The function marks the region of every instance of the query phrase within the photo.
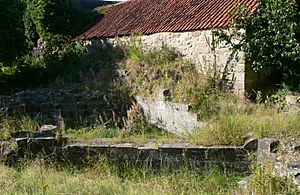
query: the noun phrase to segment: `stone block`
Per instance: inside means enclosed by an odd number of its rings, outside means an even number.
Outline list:
[[[234,85],[234,89],[237,91],[243,91],[245,88],[245,83],[243,82],[235,82]]]
[[[149,118],[150,122],[155,124],[160,127],[164,129],[172,131],[175,133],[180,133],[191,130],[197,127],[201,128],[204,124],[202,122],[198,122],[197,118],[197,114],[189,113],[189,106],[187,105],[176,103],[167,102],[160,100],[155,100],[153,101],[136,97],[138,103],[144,111],[144,112]]]
[[[258,147],[257,154],[258,162],[262,163],[266,163],[270,161],[275,162],[276,155],[275,153],[276,149],[280,143],[276,139],[272,138],[260,138],[262,139],[258,139]]]
[[[256,152],[258,148],[258,139],[256,138],[251,138],[247,140],[246,140],[244,145],[243,148],[248,151],[251,152]]]
[[[237,72],[239,73],[234,73],[235,79],[237,82],[243,82],[244,84],[245,78],[245,73],[243,72]]]
[[[229,148],[223,147],[225,148],[209,148],[207,151],[206,155],[206,159],[212,161],[218,161],[222,162],[223,161],[232,162],[236,161],[236,155],[237,157],[236,149],[234,148]]]

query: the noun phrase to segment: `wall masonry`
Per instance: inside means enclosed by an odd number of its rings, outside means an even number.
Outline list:
[[[213,65],[216,61],[218,77],[222,79],[223,84],[226,88],[230,89],[239,94],[243,94],[245,87],[245,61],[243,52],[237,52],[233,53],[228,46],[223,43],[216,44],[215,51],[214,53],[212,49],[212,41],[213,39],[211,30],[202,30],[204,31],[180,32],[164,32],[147,35],[143,35],[139,37],[141,39],[142,47],[146,50],[150,50],[160,48],[163,46],[174,48],[178,52],[183,55],[184,58],[190,60],[195,63],[198,71],[205,74],[212,73],[213,69]],[[119,38],[97,39],[88,41],[87,44],[94,45],[94,44],[99,45],[111,44],[115,46],[120,44],[124,45],[128,45],[130,41],[131,37],[117,37]]]
[[[110,164],[119,167],[131,165],[142,170],[151,172],[166,171],[176,171],[184,169],[193,172],[202,172],[212,167],[218,167],[224,170],[230,170],[243,172],[247,172],[252,161],[248,158],[250,154],[256,152],[256,147],[249,148],[247,143],[243,146],[206,146],[193,145],[185,142],[171,143],[157,143],[153,141],[142,143],[114,143],[109,139],[96,139],[88,140],[87,143],[81,142],[74,142],[74,140],[69,141],[67,137],[62,137],[57,141],[55,131],[49,130],[36,132],[22,131],[15,134],[9,139],[0,142],[0,161],[10,164],[15,164],[18,160],[30,155],[31,157],[40,156],[45,156],[54,160],[61,161],[65,163],[83,164],[92,159],[108,159]]]
[[[195,128],[202,128],[204,124],[200,121],[198,121],[198,115],[189,111],[189,106],[184,104],[177,103],[167,102],[163,100],[151,100],[139,97],[136,97],[136,100],[143,110],[144,114],[149,117],[150,123],[154,124],[159,127],[179,134],[193,130]]]
[[[182,32],[164,32],[148,35],[144,35],[128,37],[122,37],[103,39],[95,39],[87,41],[86,44],[95,46],[104,47],[107,45],[120,46],[125,46],[130,44],[130,42],[135,41],[140,42],[143,49],[147,51],[158,49],[165,46],[175,49],[180,55],[194,63],[198,72],[204,74],[209,74],[213,75],[213,68],[215,63],[217,69],[217,75],[221,80],[224,87],[231,90],[237,94],[243,96],[245,89],[245,62],[243,52],[237,52],[233,53],[225,43],[218,43],[221,41],[215,41],[216,43],[214,50],[212,45],[213,39],[212,30],[203,30],[205,31]],[[203,123],[197,120],[197,114],[190,113],[188,109],[188,105],[178,104],[167,102],[163,99],[156,98],[154,101],[144,99],[137,97],[136,99],[146,115],[148,115],[150,122],[157,125],[162,128],[178,133],[193,129],[196,127],[202,127]]]

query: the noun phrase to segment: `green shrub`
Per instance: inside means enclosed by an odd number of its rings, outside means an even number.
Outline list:
[[[221,40],[225,40],[234,49],[245,51],[245,58],[256,72],[263,68],[268,67],[273,70],[281,72],[283,76],[283,81],[285,84],[293,89],[299,89],[300,73],[300,60],[299,56],[300,50],[300,14],[299,1],[295,0],[258,0],[259,6],[253,14],[248,13],[250,10],[247,5],[242,4],[238,4],[235,10],[230,14],[235,15],[232,27],[228,28],[229,31],[219,31],[217,34]],[[245,29],[245,33],[242,33],[241,29]],[[228,32],[232,32],[229,35]]]

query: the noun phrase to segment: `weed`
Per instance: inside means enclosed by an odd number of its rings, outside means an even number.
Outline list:
[[[37,118],[30,117],[29,115],[21,115],[18,119],[18,124],[21,129],[26,130],[31,130],[33,131],[38,130],[39,126]]]
[[[99,125],[93,125],[95,126],[86,127],[78,129],[68,129],[67,128],[66,133],[70,135],[73,135],[77,138],[81,138],[85,139],[92,138],[113,138],[119,136],[119,132],[120,133],[116,128],[107,128],[103,126]]]
[[[133,103],[131,107],[127,112],[127,117],[124,121],[124,129],[126,133],[133,134],[144,134],[154,127],[150,124],[149,123],[146,117],[142,111],[138,103],[134,102]]]
[[[130,43],[128,48],[127,49],[127,55],[129,59],[136,60],[142,60],[144,55],[144,53],[141,46],[141,40],[140,36],[136,35],[132,35],[130,38]]]

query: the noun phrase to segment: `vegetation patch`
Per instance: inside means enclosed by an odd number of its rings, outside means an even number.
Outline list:
[[[157,143],[165,141],[171,142],[175,142],[181,138],[180,136],[164,130],[159,128],[154,125],[150,124],[145,116],[137,105],[138,104],[134,104],[128,112],[127,118],[123,120],[124,123],[122,127],[117,127],[116,125],[112,125],[112,123],[106,124],[96,124],[92,126],[75,128],[73,129],[67,129],[63,132],[69,137],[78,140],[82,140],[88,142],[96,138],[111,138],[107,141],[116,143],[121,142],[127,142],[144,143],[150,141],[154,141]]]
[[[148,97],[153,98],[159,89],[167,89],[168,94],[164,94],[166,101],[179,102],[193,105],[192,108],[195,112],[203,108],[203,110],[207,109],[206,105],[215,98],[221,98],[223,93],[221,87],[213,88],[212,85],[212,79],[209,74],[207,75],[202,74],[197,71],[194,64],[182,58],[174,49],[164,46],[160,49],[149,51],[143,51],[139,37],[133,37],[131,41],[130,45],[126,51],[127,58],[119,64],[120,67],[128,72],[127,80],[126,84],[130,87],[133,95],[138,95],[144,97]]]
[[[262,194],[295,194],[299,193],[298,188],[294,186],[290,178],[285,179],[273,174],[267,170],[259,166],[254,166],[250,178],[241,189],[237,184],[242,178],[241,174],[230,172],[222,172],[217,169],[212,167],[208,170],[199,174],[190,172],[184,169],[178,172],[163,172],[155,174],[135,169],[129,166],[120,170],[109,164],[105,159],[97,161],[91,161],[89,166],[73,166],[49,162],[40,158],[33,161],[24,161],[19,167],[10,167],[0,164],[0,193],[4,194],[97,194],[101,193],[108,194],[236,194],[249,194],[253,193]]]
[[[0,140],[2,140],[6,139],[10,137],[11,133],[17,132],[22,130],[33,131],[38,130],[39,126],[39,124],[38,119],[25,114],[16,114],[13,116],[8,116],[7,113],[4,112],[0,114]]]
[[[300,5],[298,0],[279,0],[275,1],[269,0],[258,0],[259,5],[253,14],[250,14],[250,8],[245,4],[237,4],[236,8],[229,14],[236,16],[232,20],[233,25],[224,30],[217,31],[216,34],[221,40],[225,41],[235,50],[240,50],[245,52],[246,61],[251,65],[253,70],[258,71],[267,67],[282,74],[282,82],[291,89],[295,90],[299,90],[299,81],[300,71],[299,66],[300,60],[299,56],[300,48],[300,10]]]
[[[109,194],[177,194],[187,193],[190,194],[207,193],[211,194],[220,193],[230,193],[236,186],[236,182],[240,177],[236,173],[225,174],[215,169],[213,169],[202,174],[194,174],[184,171],[173,173],[167,173],[155,174],[143,172],[129,167],[119,171],[115,169],[104,160],[96,162],[90,167],[83,168],[63,166],[56,164],[46,164],[44,160],[37,160],[31,163],[27,163],[17,169],[0,165],[0,192],[4,194],[25,194],[29,193],[38,194],[76,194],[80,193],[85,194],[96,194],[100,193]]]
[[[285,110],[285,100],[278,100],[279,95],[274,95],[263,103],[255,103],[233,97],[221,100],[216,102],[217,110],[210,118],[206,120],[206,125],[201,129],[195,129],[190,133],[186,134],[187,139],[194,143],[208,145],[221,144],[236,145],[240,145],[244,144],[245,140],[251,137],[275,137],[279,139],[295,138],[300,139],[299,129],[300,127],[300,120],[298,111],[293,109]],[[282,94],[280,90],[277,94]]]

